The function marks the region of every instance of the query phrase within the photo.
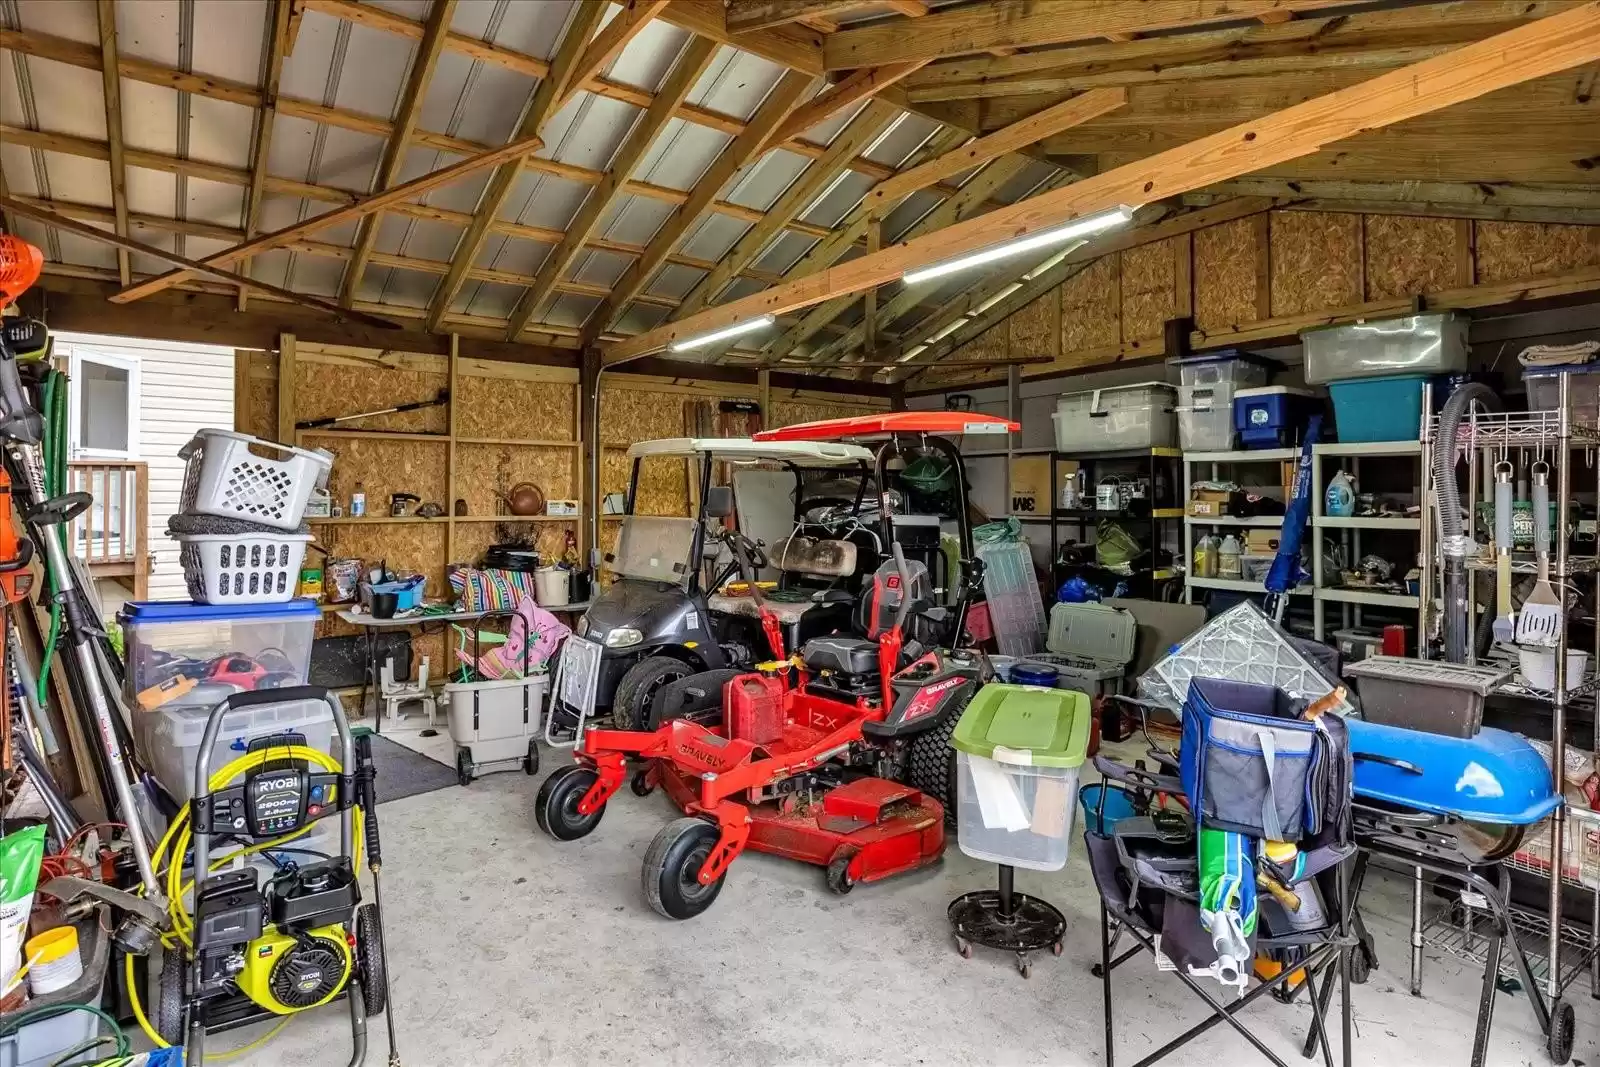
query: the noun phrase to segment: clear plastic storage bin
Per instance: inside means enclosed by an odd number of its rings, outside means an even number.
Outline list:
[[[1193,386],[1180,386],[1177,414],[1180,447],[1185,451],[1230,451],[1234,448],[1233,400],[1236,386],[1230,384],[1210,384]]]
[[[1174,446],[1176,438],[1177,389],[1163,381],[1146,383],[1066,394],[1059,398],[1053,417],[1058,451],[1089,452]]]
[[[213,774],[245,754],[252,739],[282,733],[303,734],[307,747],[323,751],[337,759],[342,755],[336,748],[334,723],[327,702],[320,700],[297,700],[230,710],[226,715],[211,754],[211,770]],[[192,798],[195,767],[210,709],[206,707],[163,707],[134,717],[134,736],[143,757],[158,781],[180,802]]]
[[[1568,382],[1568,409],[1570,417],[1589,426],[1600,425],[1600,363],[1574,366],[1530,367],[1523,369],[1523,379],[1527,394],[1527,406],[1530,411],[1557,411],[1561,404],[1561,381],[1564,376]]]
[[[1266,385],[1274,364],[1253,354],[1231,349],[1211,354],[1187,357],[1168,361],[1179,370],[1181,388],[1191,388],[1224,385],[1234,388],[1241,388]]]
[[[950,742],[958,751],[957,817],[959,846],[965,854],[981,860],[1039,870],[1057,870],[1065,866],[1075,820],[1079,772],[1087,750],[1091,713],[1090,699],[1079,692],[992,683],[982,688],[963,713]]]
[[[1451,373],[1467,369],[1467,320],[1461,315],[1436,313],[1314,329],[1301,333],[1305,362],[1305,381],[1313,386],[1351,379],[1412,374]]]
[[[129,707],[137,713],[164,707],[210,707],[234,691],[302,685],[306,682],[315,630],[321,614],[316,602],[298,598],[287,603],[239,606],[194,604],[189,602],[131,602],[117,616],[125,634],[126,694]]]

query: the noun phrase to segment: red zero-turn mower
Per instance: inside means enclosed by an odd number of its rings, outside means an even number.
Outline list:
[[[954,758],[947,739],[982,680],[981,657],[957,649],[969,603],[981,586],[981,565],[974,556],[961,455],[939,432],[1009,432],[1017,424],[983,415],[962,415],[952,428],[948,412],[906,412],[878,417],[806,424],[757,436],[760,440],[838,440],[845,437],[886,437],[876,456],[881,535],[893,554],[863,588],[856,618],[864,637],[834,635],[807,640],[797,659],[786,658],[777,618],[761,598],[751,544],[736,532],[725,532],[756,605],[774,660],[727,682],[711,711],[677,711],[655,731],[588,729],[577,746],[577,763],[551,774],[535,802],[538,825],[558,840],[584,837],[600,822],[607,802],[629,776],[631,760],[647,763],[631,780],[634,793],[645,796],[658,784],[686,815],[661,830],[646,853],[642,875],[645,894],[655,911],[672,918],[689,919],[714,902],[730,864],[745,847],[827,867],[827,885],[836,892],[933,863],[943,854],[946,804],[954,802]],[[962,568],[953,609],[938,609],[928,566],[905,551],[895,533],[907,516],[894,514],[887,463],[913,454],[944,457],[953,472]],[[792,538],[773,550],[773,562],[783,569],[797,550]]]

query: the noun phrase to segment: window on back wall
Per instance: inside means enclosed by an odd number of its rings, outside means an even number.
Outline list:
[[[106,351],[83,345],[72,345],[70,359],[70,421],[71,452],[74,457],[137,457],[139,452],[138,431],[138,408],[140,393],[140,362],[138,356]]]

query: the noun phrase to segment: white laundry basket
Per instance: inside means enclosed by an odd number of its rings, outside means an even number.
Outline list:
[[[180,560],[191,599],[198,603],[217,604],[285,603],[295,597],[306,546],[314,539],[308,534],[247,533],[235,534],[176,534],[172,537],[180,544]]]
[[[179,511],[185,513],[244,519],[288,531],[299,527],[312,490],[325,482],[333,460],[327,453],[296,448],[221,429],[203,428],[178,453],[187,463]]]

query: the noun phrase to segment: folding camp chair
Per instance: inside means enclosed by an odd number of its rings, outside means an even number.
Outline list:
[[[1179,961],[1172,974],[1209,1007],[1209,1016],[1139,1061],[1136,1067],[1148,1067],[1225,1022],[1276,1067],[1289,1066],[1237,1017],[1243,1009],[1268,996],[1293,1002],[1303,988],[1313,1016],[1302,1054],[1309,1058],[1320,1048],[1324,1067],[1334,1067],[1332,1045],[1328,1037],[1328,1015],[1336,973],[1340,986],[1341,1059],[1344,1067],[1351,1065],[1350,950],[1356,939],[1351,931],[1350,858],[1294,884],[1308,893],[1315,878],[1330,921],[1317,930],[1286,930],[1268,921],[1269,903],[1263,900],[1263,919],[1253,941],[1256,955],[1268,954],[1288,960],[1279,971],[1228,1004],[1208,985],[1209,979],[1189,974],[1179,958],[1203,954],[1210,949],[1209,937],[1199,929],[1198,866],[1185,867],[1181,843],[1169,849],[1135,854],[1117,835],[1117,827],[1137,820],[1106,823],[1106,795],[1119,789],[1141,817],[1159,808],[1162,796],[1184,796],[1179,778],[1125,766],[1101,756],[1095,762],[1105,780],[1093,815],[1085,820],[1085,842],[1101,905],[1101,959],[1092,972],[1102,980],[1106,1067],[1115,1066],[1114,971],[1142,952]],[[1137,943],[1117,954],[1124,934]],[[1296,975],[1304,977],[1298,987],[1291,983]],[[1188,819],[1181,813],[1165,822]],[[1192,935],[1176,943],[1185,930]]]

